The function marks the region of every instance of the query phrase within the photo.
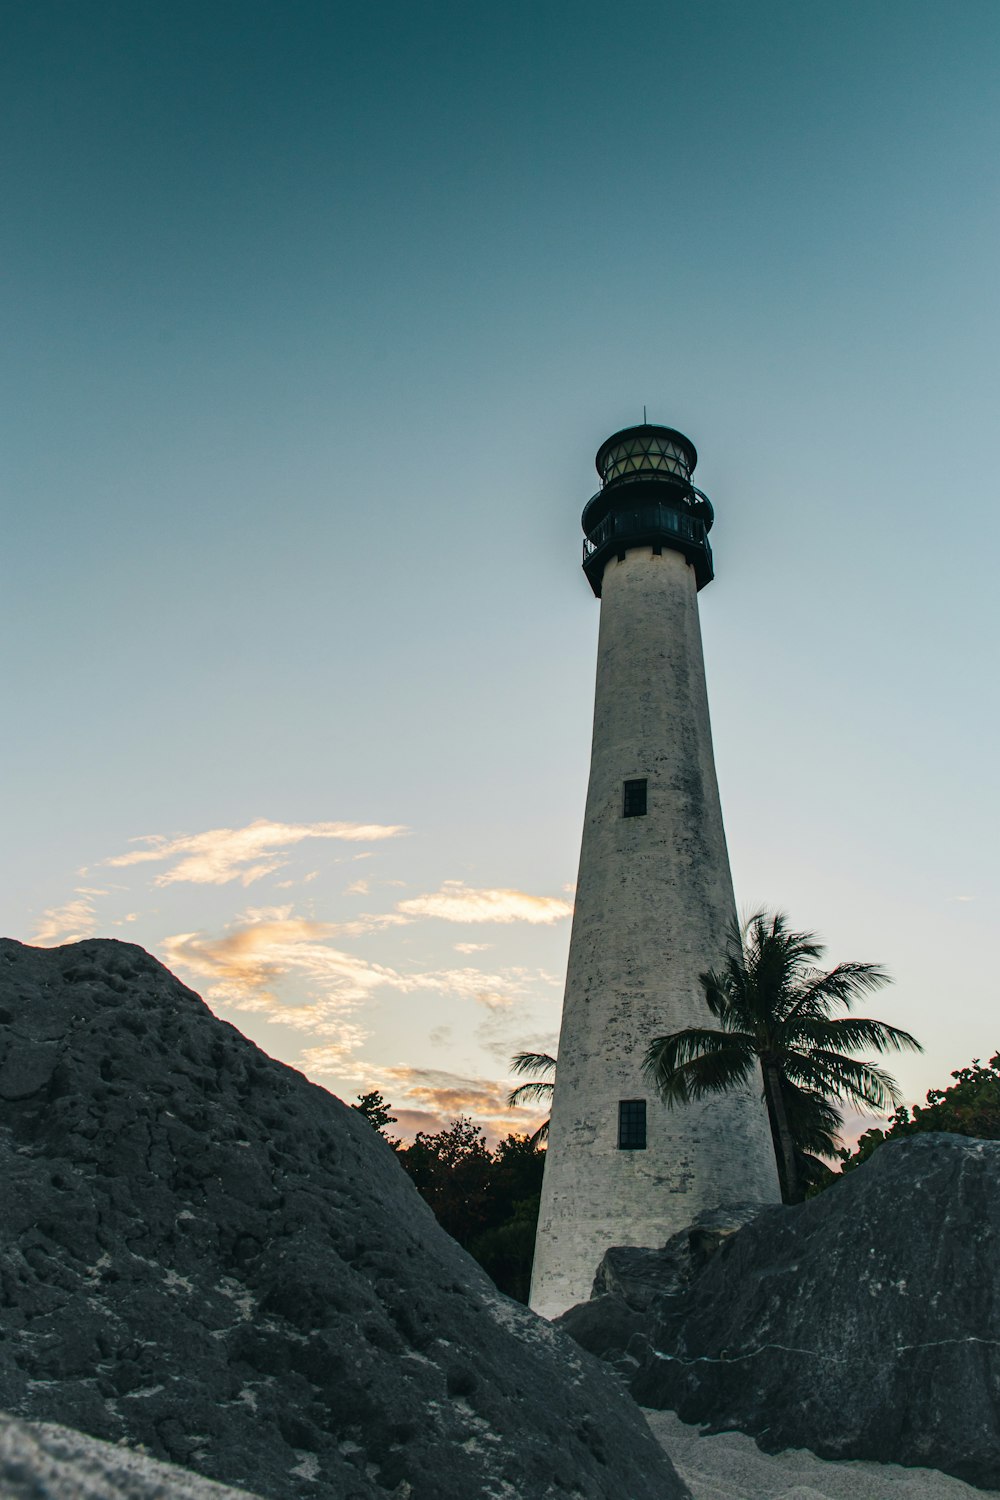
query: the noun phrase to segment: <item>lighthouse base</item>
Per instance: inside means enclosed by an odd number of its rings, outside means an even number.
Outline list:
[[[569,1153],[573,1169],[568,1173],[565,1153],[548,1194],[543,1186],[530,1305],[541,1316],[552,1319],[591,1297],[596,1275],[608,1250],[619,1247],[661,1250],[672,1237],[724,1204],[752,1202],[761,1206],[779,1201],[776,1172],[758,1091],[748,1089],[673,1110],[650,1101],[650,1150],[626,1152],[619,1150],[607,1132],[594,1131],[589,1148],[579,1149],[585,1121],[575,1130],[576,1148]]]

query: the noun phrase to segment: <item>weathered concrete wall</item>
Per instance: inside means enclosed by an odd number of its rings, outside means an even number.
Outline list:
[[[530,1305],[549,1318],[588,1297],[598,1262],[611,1245],[659,1246],[703,1209],[726,1201],[779,1200],[776,1171],[759,1085],[668,1111],[642,1078],[641,1058],[652,1036],[710,1020],[697,978],[720,961],[735,907],[713,756],[694,572],[680,553],[637,549],[608,564],[603,581],[592,757],[551,1124]],[[647,1150],[618,1150],[618,1101],[647,1100]],[[634,777],[648,779],[648,815],[622,817],[623,782]]]

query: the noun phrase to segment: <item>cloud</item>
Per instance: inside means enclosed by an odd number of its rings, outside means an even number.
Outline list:
[[[533,975],[527,970],[520,968],[508,968],[492,974],[472,967],[425,972],[411,976],[415,987],[437,991],[463,999],[470,999],[490,1009],[507,1007],[524,995],[531,993]]]
[[[378,914],[364,913],[357,918],[337,925],[338,933],[351,936],[363,935],[391,927],[407,925],[414,919],[398,913],[384,913]]]
[[[452,922],[475,922],[508,923],[521,921],[533,924],[549,924],[569,916],[573,909],[570,903],[559,898],[539,896],[508,889],[473,889],[458,881],[445,881],[438,892],[397,902],[397,911],[413,917],[433,917]]]
[[[176,864],[155,876],[155,885],[162,886],[183,881],[201,884],[225,884],[239,879],[245,887],[289,863],[279,852],[306,839],[330,839],[367,842],[400,836],[408,831],[401,825],[341,823],[285,824],[259,819],[240,829],[217,829],[171,839],[158,835],[146,836],[133,842],[149,846],[109,858],[103,863],[116,868],[148,862],[176,860]]]
[[[545,972],[510,968],[491,973],[473,967],[404,973],[331,946],[330,939],[369,928],[362,923],[335,924],[291,916],[291,906],[248,907],[222,937],[198,932],[176,934],[163,940],[167,964],[177,965],[207,982],[206,998],[242,1009],[272,1013],[273,1019],[304,1030],[325,1031],[353,1007],[367,1000],[377,989],[388,988],[404,993],[431,991],[473,1001],[492,1009],[506,1006],[531,991],[534,981],[550,982]],[[283,1002],[278,993],[287,978],[307,987],[308,1003],[299,1005]],[[410,919],[388,915],[387,920],[404,922]]]
[[[79,941],[94,935],[98,925],[93,898],[107,892],[78,888],[75,894],[76,898],[59,907],[48,908],[44,911],[33,935],[33,939],[39,946],[55,946],[64,943]]]
[[[357,879],[345,888],[345,894],[352,895],[366,895],[370,893],[370,885],[368,879]]]
[[[250,925],[271,922],[284,922],[290,917],[293,910],[293,904],[289,903],[281,906],[274,906],[248,907],[238,914],[231,925]]]
[[[460,1115],[470,1117],[484,1128],[490,1143],[510,1133],[527,1134],[534,1130],[545,1116],[543,1112],[533,1113],[527,1110],[508,1110],[506,1100],[511,1086],[508,1081],[465,1076],[441,1070],[416,1068],[400,1065],[367,1070],[364,1075],[364,1089],[378,1088],[392,1105],[391,1112],[397,1116],[399,1133],[407,1136],[417,1129],[434,1132],[444,1128]]]
[[[361,1028],[347,1025],[343,1029],[343,1034],[338,1042],[304,1049],[295,1065],[310,1076],[342,1075],[346,1070],[355,1071],[357,1064],[352,1054],[367,1040],[368,1033]]]
[[[486,951],[494,945],[486,943],[457,943],[453,945],[455,951],[467,955],[475,952]]]
[[[330,946],[326,940],[337,929],[330,924],[283,916],[271,916],[237,928],[218,938],[199,933],[178,934],[166,939],[163,946],[167,963],[207,981],[205,997],[212,1002],[266,1015],[269,1020],[330,1039],[330,1044],[350,1052],[360,1046],[367,1033],[347,1018],[378,989],[385,986],[406,991],[414,987],[411,979]],[[286,981],[305,987],[306,997],[302,1003],[289,1003],[280,997]]]
[[[376,1069],[379,1088],[385,1093],[387,1089],[394,1092],[397,1097],[451,1119],[460,1114],[473,1114],[490,1117],[506,1115],[507,1085],[498,1081],[460,1075],[445,1070],[425,1069],[399,1065]]]

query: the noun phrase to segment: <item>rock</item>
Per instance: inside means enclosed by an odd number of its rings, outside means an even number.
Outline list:
[[[580,1346],[612,1366],[620,1376],[630,1381],[648,1355],[649,1312],[661,1308],[666,1298],[683,1296],[692,1280],[730,1237],[764,1210],[760,1203],[743,1203],[702,1211],[691,1225],[671,1237],[663,1248],[613,1247],[602,1258],[595,1276],[591,1300],[569,1309],[554,1324],[572,1336]]]
[[[597,1270],[592,1293],[594,1297],[610,1294],[620,1297],[631,1307],[643,1311],[662,1296],[681,1291],[728,1239],[763,1211],[765,1205],[758,1203],[740,1203],[702,1211],[690,1225],[670,1238],[661,1250],[630,1247],[613,1247],[606,1252]]]
[[[647,1337],[648,1318],[615,1293],[596,1296],[586,1303],[576,1305],[554,1321],[553,1325],[573,1338],[584,1350],[612,1366],[619,1375],[628,1380],[637,1373],[648,1349]]]
[[[172,1465],[161,1463],[132,1450],[97,1440],[56,1424],[25,1424],[0,1413],[0,1494],[7,1500],[169,1500],[257,1500],[248,1491],[222,1486]]]
[[[259,1051],[139,947],[92,939],[50,951],[0,941],[0,1097],[0,1168],[5,1186],[0,1228],[0,1404],[20,1418],[59,1422],[274,1500],[307,1495],[320,1500],[569,1500],[671,1500],[688,1494],[619,1381],[552,1327],[498,1293],[480,1268],[441,1230],[387,1146],[358,1113]]]
[[[1000,1486],[1000,1143],[931,1133],[886,1144],[862,1167],[804,1206],[768,1208],[731,1239],[682,1293],[656,1302],[629,1387],[644,1405],[675,1410],[685,1422],[707,1423],[714,1432],[733,1427],[754,1436],[767,1452],[804,1447],[827,1459],[852,1458],[934,1468],[985,1489]]]

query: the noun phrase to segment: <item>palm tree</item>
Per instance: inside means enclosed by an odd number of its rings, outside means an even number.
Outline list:
[[[545,1100],[550,1106],[554,1089],[554,1077],[538,1077],[528,1083],[520,1085],[511,1091],[507,1100],[508,1108],[515,1108],[524,1103]],[[555,1075],[556,1059],[547,1053],[519,1052],[511,1058],[511,1071],[517,1074]],[[546,1119],[530,1138],[532,1144],[537,1145],[548,1139],[550,1120]]]
[[[824,951],[813,933],[791,931],[786,915],[760,910],[730,932],[730,950],[723,966],[699,976],[708,1007],[719,1028],[693,1027],[651,1040],[645,1055],[644,1070],[668,1105],[687,1102],[749,1082],[760,1067],[783,1201],[801,1202],[811,1153],[831,1156],[842,1117],[834,1100],[883,1111],[901,1098],[895,1079],[878,1065],[845,1055],[863,1048],[878,1052],[923,1048],[910,1034],[880,1021],[833,1013],[850,1011],[858,997],[890,981],[885,971],[876,964],[843,963],[826,973],[816,965]]]

